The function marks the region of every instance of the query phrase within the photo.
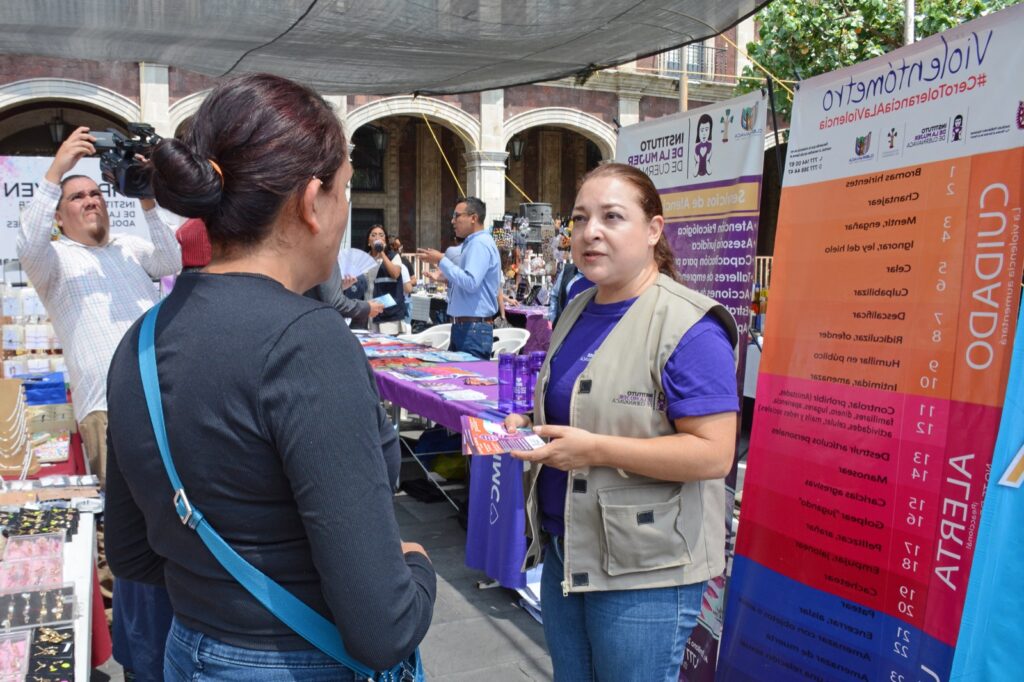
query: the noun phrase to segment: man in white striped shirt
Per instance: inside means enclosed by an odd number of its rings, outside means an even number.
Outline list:
[[[95,154],[94,138],[86,127],[80,127],[62,144],[24,214],[16,245],[21,265],[44,304],[63,348],[70,381],[75,415],[92,472],[98,475],[105,488],[107,407],[106,402],[106,381],[110,360],[122,336],[132,323],[159,299],[152,279],[177,273],[181,268],[181,253],[172,228],[161,221],[152,198],[141,200],[153,243],[131,235],[110,235],[108,209],[98,185],[89,177],[73,175],[63,178],[84,156]],[[52,241],[51,228],[55,221],[62,234]]]

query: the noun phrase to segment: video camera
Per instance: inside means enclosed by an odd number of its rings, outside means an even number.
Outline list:
[[[127,197],[149,199],[154,197],[150,174],[136,155],[148,158],[156,145],[163,139],[156,134],[152,126],[142,123],[128,123],[128,137],[112,128],[102,132],[91,132],[96,139],[94,146],[100,159],[101,175],[104,181],[109,182],[119,194]]]

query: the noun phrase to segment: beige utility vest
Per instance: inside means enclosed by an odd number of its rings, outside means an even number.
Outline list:
[[[591,467],[568,471],[565,517],[563,592],[577,592],[664,587],[696,583],[720,575],[725,569],[725,497],[723,480],[668,482],[604,467]],[[684,334],[708,312],[717,316],[728,331],[735,352],[738,331],[731,315],[718,303],[661,274],[616,324],[575,382],[570,405],[570,425],[595,433],[646,439],[675,433],[674,425],[667,415],[661,373]],[[596,290],[582,292],[567,306],[551,339],[550,349],[537,380],[534,404],[536,423],[544,424],[544,395],[550,375],[550,361]],[[535,485],[542,466],[533,464],[525,473],[527,531],[530,541],[524,566],[536,564],[540,553],[540,527]]]

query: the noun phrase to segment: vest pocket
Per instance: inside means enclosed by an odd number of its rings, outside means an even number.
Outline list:
[[[602,489],[598,491],[598,503],[602,522],[605,573],[612,576],[677,567],[691,563],[691,556],[686,539],[680,530],[681,498],[681,486],[678,482]]]

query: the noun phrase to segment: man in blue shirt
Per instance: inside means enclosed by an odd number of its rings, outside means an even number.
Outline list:
[[[457,236],[464,239],[461,251],[461,263],[457,264],[436,249],[417,249],[422,262],[437,264],[449,283],[448,315],[452,318],[451,349],[470,353],[483,359],[490,359],[493,337],[493,320],[497,312],[497,297],[500,279],[500,258],[496,244],[483,225],[486,214],[486,205],[479,199],[471,196],[458,200],[452,218],[452,224]]]

